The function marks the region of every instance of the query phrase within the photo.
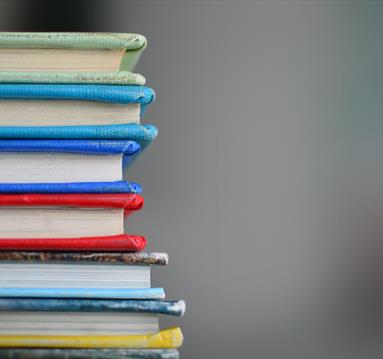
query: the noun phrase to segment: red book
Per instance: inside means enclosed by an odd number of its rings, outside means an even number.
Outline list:
[[[146,244],[145,238],[141,236],[124,234],[124,217],[143,206],[144,200],[139,194],[119,194],[9,194],[0,195],[0,250],[61,251],[136,251],[144,249]]]

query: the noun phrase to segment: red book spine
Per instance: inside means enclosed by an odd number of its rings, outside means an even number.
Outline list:
[[[16,251],[20,250],[41,251],[100,251],[135,252],[144,249],[146,245],[146,240],[143,236],[131,235],[124,235],[92,237],[66,238],[0,238],[0,250],[9,250]]]
[[[0,206],[65,206],[88,207],[106,207],[123,208],[127,211],[138,210],[143,206],[144,200],[142,196],[135,194],[115,193],[117,194],[0,194]]]

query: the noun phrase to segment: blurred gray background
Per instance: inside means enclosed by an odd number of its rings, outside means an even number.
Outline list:
[[[136,70],[146,76],[148,85],[156,90],[158,98],[143,120],[159,126],[159,137],[129,172],[128,178],[142,183],[146,200],[145,210],[128,219],[128,231],[147,235],[152,250],[169,252],[171,261],[167,268],[154,268],[153,284],[165,288],[169,299],[184,298],[187,302],[187,315],[180,320],[163,318],[163,326],[180,324],[186,338],[181,352],[184,358],[349,357],[381,357],[383,321],[382,264],[383,169],[382,76],[383,1],[99,1],[54,2],[0,1],[1,30],[138,32],[147,36],[149,44]]]

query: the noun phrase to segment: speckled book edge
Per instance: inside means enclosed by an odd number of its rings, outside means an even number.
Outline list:
[[[119,358],[132,359],[179,359],[179,353],[177,349],[38,349],[8,348],[6,349],[0,349],[0,357],[4,359],[115,359]]]
[[[123,85],[145,85],[145,78],[140,74],[127,71],[113,72],[19,72],[15,71],[13,72],[0,72],[0,83],[39,83],[54,84],[52,83],[61,84],[100,84]]]
[[[3,251],[0,254],[0,262],[41,262],[45,263],[54,262],[60,262],[69,263],[73,262],[98,263],[118,263],[132,265],[168,265],[169,257],[167,253],[149,252],[127,253],[108,253],[66,252],[45,252],[9,251],[11,252]]]

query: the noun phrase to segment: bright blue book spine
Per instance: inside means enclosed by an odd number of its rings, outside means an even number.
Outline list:
[[[0,290],[0,297],[9,298],[83,298],[106,299],[140,299],[163,300],[165,296],[164,290],[161,288],[133,289],[93,288],[8,288],[2,287]]]
[[[14,84],[4,83],[0,85],[0,99],[43,99],[50,100],[54,99],[61,100],[79,100],[103,102],[122,104],[138,103],[145,106],[152,102],[155,98],[155,94],[152,89],[144,86],[130,85],[108,85],[86,84]]]
[[[32,139],[93,139],[97,140],[100,139],[131,140],[139,143],[142,149],[149,145],[156,137],[158,133],[157,129],[154,125],[146,124],[144,125],[133,123],[132,124],[110,125],[84,126],[38,126],[34,127],[20,126],[8,126],[0,127],[0,138],[7,139],[15,138]]]
[[[185,311],[185,303],[183,300],[175,301],[163,301],[141,300],[118,300],[88,299],[52,299],[30,298],[25,299],[19,298],[0,298],[0,311],[43,311],[66,312],[133,312],[152,313],[177,316],[182,316]]]
[[[0,193],[63,193],[61,194],[70,193],[133,193],[138,194],[142,193],[142,188],[138,183],[122,181],[116,181],[112,182],[83,182],[61,183],[0,183]]]
[[[140,146],[137,142],[129,140],[62,140],[58,139],[44,140],[23,140],[16,139],[12,140],[0,140],[0,152],[35,153],[67,153],[78,154],[97,155],[120,154],[127,156],[133,155],[140,151]]]

